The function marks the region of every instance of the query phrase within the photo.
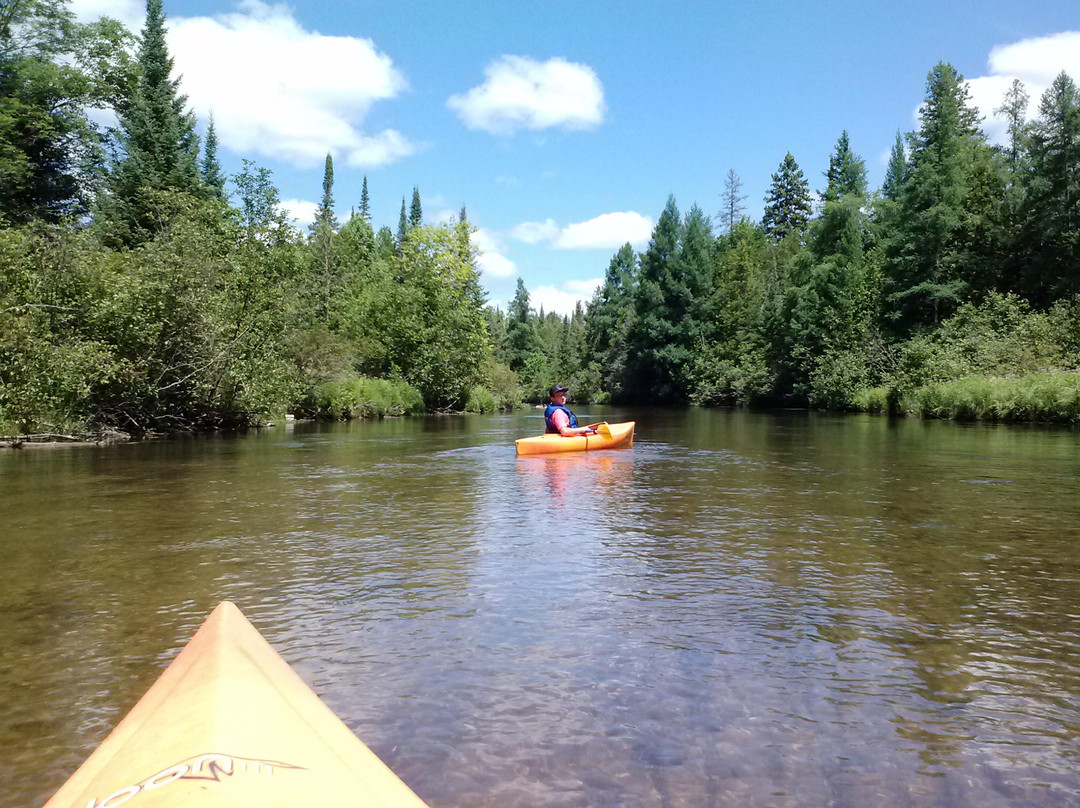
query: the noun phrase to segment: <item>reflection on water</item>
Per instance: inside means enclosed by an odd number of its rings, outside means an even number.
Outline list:
[[[739,805],[1080,805],[1080,435],[1070,432],[787,413],[595,412],[593,416],[639,421],[633,450],[515,458],[512,439],[538,431],[535,415],[295,426],[239,437],[0,455],[0,807],[41,803],[136,700],[219,600],[232,598],[338,714],[431,805]]]

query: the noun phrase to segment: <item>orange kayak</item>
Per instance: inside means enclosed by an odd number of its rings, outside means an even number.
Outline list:
[[[231,602],[222,602],[142,699],[48,802],[45,808],[134,808],[319,806],[424,806],[423,802],[318,698]]]
[[[634,421],[604,425],[609,434],[597,433],[593,435],[566,437],[556,434],[547,434],[515,440],[517,455],[524,455],[625,448],[632,446],[635,424]]]

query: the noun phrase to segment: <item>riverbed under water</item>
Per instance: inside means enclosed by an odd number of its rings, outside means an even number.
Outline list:
[[[42,804],[137,700],[221,599],[232,599],[333,710],[431,806],[1080,806],[1080,432],[1064,429],[982,426],[858,416],[580,407],[586,420],[637,418],[636,446],[627,450],[516,459],[512,439],[542,431],[537,413],[283,426],[241,436],[0,452],[0,807]]]

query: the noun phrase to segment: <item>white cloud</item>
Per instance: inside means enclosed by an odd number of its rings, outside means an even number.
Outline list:
[[[305,231],[314,220],[319,206],[318,203],[296,199],[281,200],[281,206],[286,212],[293,222],[301,231]]]
[[[603,214],[587,221],[560,228],[554,220],[548,219],[543,222],[525,222],[511,229],[509,236],[529,244],[546,243],[556,249],[617,249],[628,242],[635,246],[640,247],[647,243],[653,228],[652,219],[632,211]]]
[[[602,122],[605,108],[602,84],[594,71],[589,66],[555,58],[542,63],[525,57],[506,55],[489,64],[484,70],[485,82],[462,95],[453,95],[447,102],[447,106],[456,112],[468,128],[498,134],[511,134],[522,129],[539,130],[556,127],[574,130],[593,129]]]
[[[596,288],[604,282],[602,278],[582,281],[570,281],[559,286],[547,285],[529,289],[530,307],[538,311],[542,308],[545,313],[554,311],[563,316],[571,315],[574,311],[577,304],[581,303],[583,307],[591,299]]]
[[[472,242],[479,250],[477,264],[483,273],[488,276],[503,278],[512,276],[518,271],[514,262],[503,255],[505,249],[495,234],[483,228],[479,228],[472,234]]]
[[[972,102],[984,117],[983,127],[991,141],[1003,143],[1006,137],[1006,121],[1001,117],[994,114],[994,110],[1002,105],[1004,95],[1016,78],[1022,81],[1029,96],[1028,117],[1033,117],[1037,112],[1040,98],[1059,73],[1063,70],[1075,79],[1080,81],[1080,31],[1067,31],[1050,35],[997,46],[992,49],[988,61],[990,75],[970,79],[968,83]]]
[[[567,226],[560,234],[554,245],[559,249],[618,248],[627,242],[639,246],[647,243],[653,228],[652,219],[632,211],[603,214],[587,221]]]
[[[208,17],[179,18],[167,20],[169,46],[182,87],[195,111],[205,119],[212,111],[220,145],[240,154],[259,153],[306,169],[319,166],[328,152],[347,165],[367,168],[386,164],[415,152],[416,146],[393,128],[371,133],[361,127],[373,103],[395,97],[406,89],[406,82],[389,57],[378,51],[371,39],[325,35],[304,30],[286,6],[246,0],[237,12]]]
[[[105,16],[119,20],[133,33],[139,33],[145,21],[145,2],[141,0],[71,0],[69,7],[79,21],[89,22]]]
[[[549,219],[544,222],[527,222],[516,226],[510,230],[510,236],[527,244],[535,244],[552,241],[559,237],[560,229],[555,220]]]

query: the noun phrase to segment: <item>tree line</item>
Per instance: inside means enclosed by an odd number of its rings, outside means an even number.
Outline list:
[[[339,417],[438,410],[492,410],[540,400],[554,379],[570,385],[579,401],[610,402],[801,405],[981,417],[1076,419],[1075,369],[1080,363],[1080,93],[1064,72],[1046,92],[1029,122],[1025,88],[1016,82],[1002,103],[1010,134],[1005,148],[988,144],[959,73],[946,63],[931,70],[918,130],[897,137],[883,187],[870,193],[864,163],[842,132],[817,195],[790,153],[774,173],[761,221],[747,219],[740,178],[729,170],[717,216],[667,200],[645,250],[624,246],[615,254],[593,299],[568,316],[533,309],[523,282],[505,311],[487,304],[465,207],[449,224],[425,225],[418,186],[403,198],[396,230],[373,225],[367,179],[347,222],[335,218],[334,161],[327,155],[320,206],[306,233],[290,225],[269,171],[248,160],[234,177],[222,174],[213,120],[201,139],[171,66],[162,0],[148,0],[145,27],[137,38],[113,20],[77,24],[63,0],[6,0],[0,7],[0,433],[110,428],[136,433],[250,424],[284,411]],[[93,123],[94,108],[116,111],[112,128]]]
[[[881,189],[869,191],[865,163],[841,131],[816,195],[792,154],[787,153],[772,176],[761,221],[747,219],[739,176],[728,171],[720,213],[711,218],[696,204],[683,214],[670,196],[643,252],[625,244],[611,259],[603,283],[585,309],[554,329],[540,316],[526,317],[528,294],[522,285],[495,335],[500,357],[524,379],[533,398],[552,369],[587,401],[808,406],[973,418],[1075,421],[1080,417],[1080,92],[1072,78],[1062,71],[1043,95],[1029,121],[1025,86],[1015,81],[998,109],[1009,125],[1006,146],[989,144],[961,74],[944,62],[929,72],[917,130],[897,136]],[[576,364],[563,355],[578,349]]]

